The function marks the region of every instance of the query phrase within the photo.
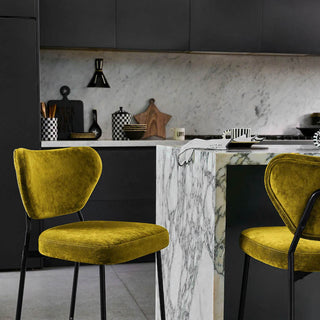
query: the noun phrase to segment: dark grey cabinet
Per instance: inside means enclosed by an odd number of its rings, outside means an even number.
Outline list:
[[[262,11],[262,0],[245,0],[241,1],[229,0],[191,0],[191,15],[190,50],[197,51],[244,52],[259,52],[261,45]]]
[[[79,48],[115,48],[115,0],[41,0],[39,5],[40,11],[40,45],[43,47],[56,47]]]
[[[105,48],[129,50],[174,51],[256,52],[285,53],[303,53],[320,54],[320,37],[318,32],[320,25],[320,2],[316,0],[273,0],[267,1],[259,0],[124,0],[40,0],[40,20],[41,46],[50,48]],[[5,5],[0,11],[11,5],[10,0],[5,0]],[[36,0],[26,0],[30,2]]]
[[[320,2],[316,0],[270,0],[264,1],[263,10],[263,17],[262,52],[295,53],[307,53],[320,54],[320,18]]]
[[[0,133],[0,152],[1,156],[0,165],[0,197],[1,209],[0,240],[0,269],[14,269],[19,267],[22,248],[24,239],[25,221],[25,213],[18,190],[13,163],[13,149],[20,147],[40,149],[39,110],[38,50],[37,31],[37,23],[35,19],[10,18],[0,18],[0,41],[1,45],[0,56],[0,96],[1,102]],[[39,224],[35,224],[33,229],[34,235],[32,246],[34,250],[37,246],[35,238],[39,231]],[[39,265],[39,261],[33,261],[33,266]]]
[[[0,9],[0,16],[3,17],[36,17],[37,9],[37,0],[1,0]]]
[[[87,219],[122,220],[155,223],[155,201],[156,159],[155,161],[156,153],[155,147],[136,147],[132,148],[103,148],[97,149],[102,159],[103,165],[103,169],[101,177],[91,197],[87,209],[85,210]]]
[[[111,48],[128,49],[181,51],[188,50],[189,46],[189,0],[137,0],[133,1],[127,0],[40,0],[40,43],[42,47],[90,48]]]
[[[191,19],[190,50],[201,51],[236,52],[250,52],[320,54],[320,36],[319,32],[320,24],[319,13],[320,15],[320,2],[316,0],[278,0],[265,1],[261,0],[249,0],[239,1],[231,0],[191,0]]]
[[[96,148],[102,160],[103,168],[100,179],[90,199],[92,201],[106,201],[147,200],[155,200],[155,163],[156,151],[155,147],[109,147],[107,148]],[[154,216],[152,215],[150,222],[154,221]]]
[[[117,0],[117,38],[116,47],[120,49],[128,49],[180,51],[184,51],[189,49],[189,0]]]

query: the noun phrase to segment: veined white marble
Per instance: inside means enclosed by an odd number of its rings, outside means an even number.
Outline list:
[[[172,137],[171,127],[186,127],[186,134],[221,134],[224,129],[235,127],[252,127],[252,134],[298,134],[296,127],[306,114],[320,111],[320,56],[286,56],[242,55],[169,53],[68,50],[54,50],[42,49],[40,53],[40,98],[44,101],[61,98],[59,90],[62,85],[68,85],[71,89],[70,99],[84,101],[84,129],[88,130],[92,122],[92,109],[97,109],[98,122],[103,132],[103,139],[111,139],[111,114],[123,106],[125,110],[133,114],[137,114],[145,110],[150,98],[155,98],[157,107],[163,112],[173,115],[167,126],[167,137]],[[93,74],[95,58],[104,58],[103,70],[110,85],[110,89],[86,87]]]
[[[291,152],[320,156],[320,150],[312,146],[285,146],[271,146],[267,149],[253,150],[224,151],[196,150],[194,154],[194,161],[183,167],[178,166],[176,157],[180,149],[167,146],[157,146],[156,222],[168,229],[170,236],[170,245],[162,251],[163,261],[163,270],[166,310],[167,320],[224,320],[224,266],[225,244],[226,208],[226,185],[227,165],[265,165],[277,154]],[[155,319],[160,320],[158,313]]]

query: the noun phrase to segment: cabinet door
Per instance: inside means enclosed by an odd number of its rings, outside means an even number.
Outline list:
[[[231,0],[191,0],[191,26],[190,49],[197,51],[212,51],[255,52],[259,51],[260,47],[262,12],[262,0],[245,0],[241,1]]]
[[[40,45],[44,47],[91,48],[114,48],[115,44],[115,0],[40,0]]]
[[[0,17],[9,16],[14,17],[12,16],[21,17],[36,17],[36,0],[1,0],[0,9]]]
[[[320,13],[320,2],[317,0],[269,0],[264,2],[263,27],[263,44],[262,51],[266,52],[289,53],[320,53],[320,37],[319,33],[320,27],[320,21],[319,17]]]
[[[123,220],[155,223],[155,182],[156,176],[155,159],[156,151],[154,147],[138,147],[132,148],[103,148],[97,149],[101,157],[103,165],[103,169],[101,177],[90,199],[91,202],[96,202],[96,204],[90,206],[98,209],[96,210],[86,215],[86,219]],[[104,210],[109,207],[111,210]]]
[[[0,195],[1,211],[0,236],[0,269],[15,269],[19,267],[24,238],[25,224],[25,213],[18,190],[13,163],[13,149],[20,147],[39,149],[40,145],[38,77],[37,29],[36,20],[30,19],[0,18],[0,41],[1,45],[0,56],[0,96],[1,106],[0,129],[0,177]],[[38,225],[32,230],[37,234]],[[33,241],[33,249],[36,249],[36,241]]]
[[[159,50],[177,50],[181,51],[188,50],[189,46],[189,0],[117,0],[117,48],[124,49]]]

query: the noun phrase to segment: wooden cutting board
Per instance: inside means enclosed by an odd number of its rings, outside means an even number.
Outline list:
[[[137,115],[134,115],[135,120],[140,124],[147,124],[147,130],[143,137],[144,138],[155,136],[165,139],[166,137],[166,125],[169,121],[171,119],[171,115],[166,114],[159,111],[159,110],[154,103],[155,103],[155,98],[154,100],[153,98],[149,100],[149,105],[145,112],[141,113]]]
[[[83,107],[83,102],[79,100],[68,100],[67,96],[70,94],[70,88],[67,86],[63,86],[59,89],[62,96],[62,100],[51,100],[47,102],[48,107],[55,105],[57,106],[56,112],[56,116],[58,119],[58,140],[69,140],[71,132],[84,132]]]

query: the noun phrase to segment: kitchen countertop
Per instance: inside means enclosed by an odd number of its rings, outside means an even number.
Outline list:
[[[57,148],[82,146],[99,147],[155,147],[156,145],[179,146],[181,146],[188,141],[169,140],[171,139],[163,140],[155,140],[149,139],[151,140],[69,140],[47,141],[41,141],[41,148]]]
[[[155,140],[149,139],[151,140],[69,140],[47,141],[41,141],[41,148],[51,148],[72,147],[79,146],[102,147],[153,147],[157,145],[177,146],[181,146],[188,142],[188,140],[182,141],[174,140],[170,139],[164,140]],[[262,146],[271,145],[308,145],[313,146],[313,140],[265,140],[258,144]]]
[[[166,314],[168,320],[182,319],[189,320],[224,320],[224,272],[226,213],[227,167],[231,165],[265,165],[276,155],[282,153],[297,153],[320,156],[320,150],[312,145],[302,145],[276,145],[262,146],[258,149],[206,150],[195,150],[192,162],[184,166],[178,166],[177,159],[180,149],[168,146],[157,146],[156,201],[156,222],[168,229],[170,236],[170,245],[162,251],[164,288],[166,300]],[[156,320],[160,319],[157,313]]]

